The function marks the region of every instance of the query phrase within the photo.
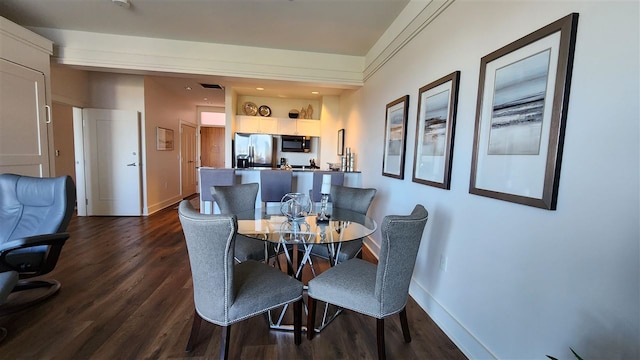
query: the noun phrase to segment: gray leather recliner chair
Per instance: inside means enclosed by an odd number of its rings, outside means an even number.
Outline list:
[[[7,271],[3,272],[0,272],[0,305],[3,304],[13,289],[19,278],[17,272],[13,271]],[[7,334],[7,330],[0,326],[0,342],[5,338]]]
[[[54,269],[63,245],[70,235],[65,232],[74,210],[76,197],[75,186],[71,177],[42,178],[9,174],[0,174],[0,272],[13,271],[18,273],[20,280],[14,287],[13,292],[39,288],[48,288],[47,292],[30,301],[10,308],[0,306],[0,314],[15,311],[41,301],[55,294],[60,289],[60,283],[55,280],[24,280],[43,275]]]

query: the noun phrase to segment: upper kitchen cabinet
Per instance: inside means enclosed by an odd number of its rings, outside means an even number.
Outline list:
[[[278,130],[278,122],[276,118],[271,117],[249,116],[241,115],[236,116],[236,131],[242,133],[255,133],[272,134],[276,134]]]
[[[317,100],[307,99],[263,97],[243,95],[239,95],[237,99],[238,106],[236,120],[236,128],[238,132],[267,133],[279,135],[320,136],[320,117],[321,101]],[[301,114],[311,114],[311,118],[290,118],[289,113],[293,111],[298,112]],[[268,109],[268,117],[260,113],[260,109]]]
[[[312,136],[320,136],[320,126],[321,122],[319,120],[307,119],[298,119],[282,118],[278,118],[278,134],[283,135],[289,135]]]
[[[7,172],[40,177],[50,177],[53,161],[50,157],[53,140],[50,113],[50,58],[53,48],[52,42],[0,16],[0,78],[0,130],[0,173]]]

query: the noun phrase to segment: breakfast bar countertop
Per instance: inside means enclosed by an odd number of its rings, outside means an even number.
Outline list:
[[[313,187],[313,176],[315,172],[328,172],[328,170],[314,169],[306,168],[296,168],[292,169],[292,174],[293,178],[291,192],[296,193],[301,193],[308,194]],[[235,169],[235,177],[234,184],[260,183],[260,171],[265,170],[275,170],[280,168],[260,167]],[[344,172],[344,180],[343,185],[350,187],[362,187],[362,174],[359,170],[352,172]],[[215,213],[212,201],[201,201],[201,210],[204,213]],[[210,185],[201,181],[199,184],[199,191],[209,191]],[[262,203],[260,191],[258,192],[256,202],[258,204]],[[341,173],[336,170],[335,173]]]
[[[253,167],[249,168],[237,168],[234,170],[239,171],[252,171],[271,170],[280,170],[280,168],[276,168],[256,167]],[[327,171],[331,171],[327,169],[312,169],[308,167],[304,167],[302,168],[294,168],[290,169],[291,171],[296,172],[302,172]],[[360,171],[350,171],[348,172],[344,172],[347,173],[360,173]],[[339,171],[334,171],[337,172],[341,172]]]

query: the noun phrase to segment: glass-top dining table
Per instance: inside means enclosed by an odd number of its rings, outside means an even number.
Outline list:
[[[297,279],[301,281],[303,267],[308,264],[313,275],[316,276],[311,257],[311,249],[315,246],[327,246],[330,266],[334,266],[337,262],[342,243],[364,238],[374,233],[377,228],[376,221],[365,215],[345,209],[329,208],[329,220],[320,221],[315,210],[304,216],[293,219],[282,214],[279,207],[266,207],[236,214],[238,223],[238,234],[273,244],[277,253],[284,253],[292,273]],[[289,330],[290,326],[281,324],[285,307],[276,323],[272,320],[269,312],[270,327],[274,329],[284,329]],[[327,319],[327,307],[325,307],[325,315],[321,324],[315,331],[321,331],[340,312],[339,310],[331,317]],[[297,257],[295,263],[293,255],[299,252],[303,254],[301,258]]]
[[[334,208],[329,210],[329,221],[321,221],[317,219],[317,212],[310,213],[305,216],[293,219],[283,215],[277,207],[268,208],[258,208],[250,211],[237,214],[238,222],[238,234],[280,245],[285,245],[303,246],[305,254],[301,262],[302,266],[307,262],[312,247],[319,245],[328,245],[331,266],[335,265],[342,243],[364,238],[374,233],[377,227],[376,221],[365,215],[345,209]],[[287,255],[287,260],[292,260]],[[295,275],[299,278],[299,272]]]

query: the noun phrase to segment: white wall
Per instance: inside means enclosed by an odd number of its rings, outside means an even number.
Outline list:
[[[54,62],[51,66],[51,77],[52,99],[54,101],[77,107],[86,107],[89,102],[89,72],[56,65]]]
[[[147,178],[146,163],[145,122],[144,76],[137,75],[119,74],[96,72],[89,72],[89,108],[127,110],[138,111],[141,115],[141,146],[142,176],[143,214],[148,214]]]
[[[158,211],[179,201],[183,198],[181,183],[180,153],[181,149],[180,121],[197,126],[197,113],[194,107],[156,83],[151,77],[145,77],[144,84],[145,117],[146,168],[146,177],[148,213],[152,213]],[[156,147],[156,132],[157,127],[174,130],[174,149],[169,151],[158,151]]]
[[[639,176],[640,155],[639,144],[639,7],[637,2],[511,2],[457,1],[367,81],[363,88],[342,96],[340,110],[346,125],[346,144],[359,154],[358,168],[364,172],[363,186],[379,189],[372,210],[378,223],[388,213],[408,213],[417,202],[425,205],[430,213],[410,292],[470,358],[539,359],[547,354],[571,359],[570,346],[587,359],[636,359],[640,357]],[[580,12],[557,211],[550,211],[468,194],[480,60],[481,57],[572,12]],[[447,191],[411,182],[418,88],[458,69],[461,73],[451,190]],[[410,94],[407,153],[404,181],[381,176],[385,104],[406,94]],[[440,256],[447,257],[447,271],[440,271]],[[374,240],[379,243],[379,231]]]
[[[63,103],[82,107],[127,110],[133,110],[141,113],[141,155],[143,170],[143,214],[151,214],[182,199],[180,180],[180,130],[179,125],[181,120],[196,125],[196,109],[154,83],[152,79],[139,75],[133,75],[97,72],[86,72],[53,65],[52,79],[53,98]],[[158,126],[174,130],[174,135],[176,143],[174,151],[156,151],[156,130]]]

